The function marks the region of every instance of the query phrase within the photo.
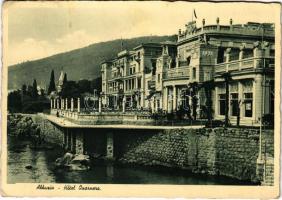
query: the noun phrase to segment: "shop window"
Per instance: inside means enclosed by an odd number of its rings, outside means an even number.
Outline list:
[[[231,93],[231,116],[237,116],[239,112],[239,104],[238,97],[238,93]]]
[[[225,106],[226,98],[225,100],[226,95],[224,94],[219,94],[219,115],[225,115],[225,111],[226,105]]]
[[[244,97],[245,113],[245,117],[252,117],[253,109],[253,93],[244,93]]]

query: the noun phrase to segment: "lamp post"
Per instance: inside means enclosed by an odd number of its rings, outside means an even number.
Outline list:
[[[262,101],[261,108],[260,124],[260,128],[259,143],[259,154],[258,158],[261,162],[262,160],[262,135],[263,123],[264,107],[264,102],[265,86],[264,88],[265,82],[265,60],[264,53],[265,55],[264,46],[264,29],[263,24],[261,24],[262,32],[262,39],[261,46],[262,50],[263,66],[263,71],[262,69],[263,76],[263,80],[261,86],[262,86],[262,90],[261,103]]]

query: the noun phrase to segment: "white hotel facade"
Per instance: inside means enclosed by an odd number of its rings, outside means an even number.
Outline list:
[[[149,110],[156,112],[174,113],[178,110],[188,106],[192,112],[196,108],[197,118],[205,118],[203,111],[207,106],[207,101],[211,102],[212,114],[214,119],[224,119],[226,111],[226,100],[229,100],[229,116],[231,123],[235,123],[239,114],[242,124],[252,125],[259,124],[262,114],[274,114],[274,62],[275,48],[274,25],[266,23],[233,24],[232,19],[229,26],[221,26],[218,18],[215,25],[205,25],[204,19],[201,27],[196,27],[195,22],[189,22],[186,26],[184,31],[179,30],[177,42],[166,41],[162,43],[151,43],[141,44],[133,49],[121,51],[115,58],[101,63],[102,81],[102,106],[118,110],[122,109],[122,105],[125,100],[127,109],[142,110]],[[192,105],[191,85],[197,84],[196,96],[197,100],[196,107]],[[229,98],[226,98],[226,92],[224,74],[229,74]],[[205,88],[210,85],[210,94],[208,97]]]

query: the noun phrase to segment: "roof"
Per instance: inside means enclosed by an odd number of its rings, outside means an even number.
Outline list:
[[[134,48],[132,49],[135,50],[145,47],[161,47],[161,43],[141,43],[141,44]]]
[[[172,41],[163,41],[165,42],[161,42],[161,44],[166,45],[176,45],[176,42]]]

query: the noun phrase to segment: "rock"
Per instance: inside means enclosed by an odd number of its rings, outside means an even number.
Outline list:
[[[66,153],[63,157],[56,159],[55,164],[58,168],[67,168],[70,170],[86,170],[90,169],[90,160],[88,155],[81,155],[83,154],[74,155],[70,153]]]

